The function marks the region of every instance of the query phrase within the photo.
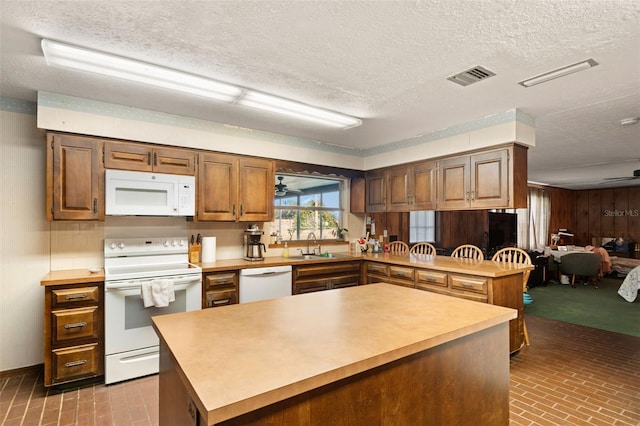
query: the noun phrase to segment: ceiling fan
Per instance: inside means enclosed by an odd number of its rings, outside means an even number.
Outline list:
[[[302,192],[296,190],[288,189],[287,185],[283,183],[284,176],[277,176],[278,182],[279,183],[275,185],[275,195],[278,196],[284,196],[288,193],[300,193]]]
[[[640,179],[640,169],[637,169],[633,171],[633,175],[632,176],[622,177],[606,178],[603,180],[612,181],[622,181]]]

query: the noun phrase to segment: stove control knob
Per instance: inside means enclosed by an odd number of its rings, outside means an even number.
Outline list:
[[[113,242],[109,244],[109,248],[112,250],[115,250],[117,246],[116,243]]]
[[[180,246],[184,246],[185,244],[185,240],[179,240],[178,245]]]
[[[125,248],[125,244],[121,242],[119,243],[118,244],[118,248],[123,249]]]
[[[169,247],[170,244],[168,240],[166,240],[163,242],[163,246],[165,247]]]
[[[176,240],[172,240],[171,245],[171,246],[175,247],[177,244]]]

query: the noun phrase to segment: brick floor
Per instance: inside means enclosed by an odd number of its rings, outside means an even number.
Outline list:
[[[511,358],[510,393],[510,425],[640,425],[640,338],[536,317],[528,315],[527,322],[531,343]],[[158,376],[154,375],[108,386],[99,384],[63,390],[43,388],[41,372],[34,371],[0,378],[0,421],[2,425],[118,425],[158,425]]]

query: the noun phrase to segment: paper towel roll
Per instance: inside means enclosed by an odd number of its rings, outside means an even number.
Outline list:
[[[202,242],[202,263],[216,262],[216,237],[203,237]]]

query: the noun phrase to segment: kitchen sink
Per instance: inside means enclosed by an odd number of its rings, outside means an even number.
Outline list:
[[[293,256],[290,256],[289,259],[296,260],[311,260],[328,259],[343,258],[350,257],[350,255],[345,253],[328,253],[327,255],[323,254],[305,254]]]

